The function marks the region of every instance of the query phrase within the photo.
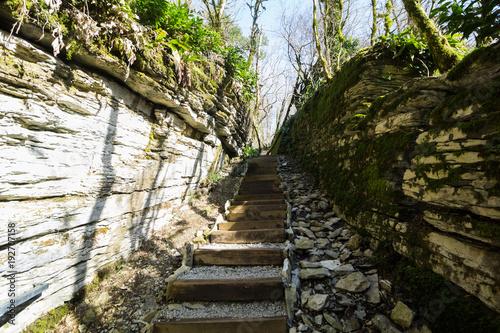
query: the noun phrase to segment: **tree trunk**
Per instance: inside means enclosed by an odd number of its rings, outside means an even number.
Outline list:
[[[259,71],[260,57],[262,44],[263,36],[263,27],[261,26],[259,30],[258,45],[256,52],[255,71],[258,75]],[[254,115],[258,115],[261,102],[261,86],[258,79],[257,83],[256,96],[256,97],[254,109]]]
[[[211,27],[218,31],[222,30],[222,22],[226,5],[227,0],[217,0],[219,1],[211,0],[212,1],[206,0],[202,0],[207,10],[210,23]]]
[[[393,24],[393,22],[391,18],[391,12],[392,14],[393,6],[391,0],[387,0],[386,5],[386,13],[384,18],[385,36],[389,36],[390,32],[390,29]]]
[[[372,15],[373,21],[371,31],[371,46],[373,46],[375,42],[375,37],[377,29],[377,17],[376,0],[371,0],[372,8]]]
[[[345,22],[343,15],[344,7],[343,0],[337,0],[338,8],[335,12],[335,16],[337,21],[337,37],[340,44],[339,51],[337,58],[335,69],[335,73],[337,73],[340,69],[340,64],[342,53],[344,40],[343,29]]]
[[[440,34],[433,21],[428,18],[420,4],[415,0],[403,0],[407,12],[412,20],[416,25],[428,43],[431,54],[433,55],[434,61],[440,72],[443,73],[447,71],[460,61],[460,57],[449,44],[446,38]]]
[[[317,52],[318,52],[318,56],[322,64],[323,70],[328,83],[330,83],[332,79],[332,75],[328,64],[323,54],[318,29],[317,15],[317,11],[316,0],[313,0],[313,28],[316,46]]]
[[[262,12],[261,7],[265,10],[263,3],[269,0],[256,0],[254,4],[247,4],[251,11],[252,21],[252,27],[250,39],[250,49],[248,58],[248,62],[251,64],[253,63],[254,57],[257,51],[259,32],[258,24],[257,22],[259,17]]]
[[[259,152],[263,152],[262,151],[261,143],[258,131],[256,126],[254,122],[252,120],[252,124],[255,134],[256,137],[258,142]]]

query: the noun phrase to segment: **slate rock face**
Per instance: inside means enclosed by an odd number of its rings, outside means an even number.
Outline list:
[[[359,53],[345,64],[332,83],[320,90],[289,124],[293,137],[282,137],[280,150],[292,151],[306,170],[319,180],[331,199],[334,212],[355,230],[364,230],[363,239],[372,245],[389,238],[396,251],[452,281],[480,299],[489,307],[500,313],[500,225],[499,166],[500,153],[497,148],[499,132],[498,122],[500,83],[500,44],[496,43],[486,48],[478,50],[449,72],[440,76],[415,78],[416,74],[403,62],[397,64],[382,53],[370,50]],[[361,241],[361,236],[353,236],[347,246],[354,251]],[[329,233],[329,240],[343,234],[337,229]],[[398,73],[389,80],[383,80],[390,73]],[[425,224],[424,228],[419,228],[416,219]]]
[[[335,288],[345,290],[351,292],[358,293],[364,291],[370,287],[370,283],[368,279],[360,272],[356,272],[346,276],[342,278],[336,283]]]
[[[308,299],[307,306],[310,310],[314,311],[318,311],[322,310],[325,306],[328,298],[328,295],[322,294],[314,294],[316,295],[311,295]]]
[[[299,274],[300,278],[308,280],[311,279],[322,279],[330,276],[331,274],[328,269],[324,268],[308,268],[306,269],[300,269]]]
[[[97,269],[106,264],[127,256],[156,230],[170,223],[171,207],[207,175],[221,145],[225,153],[234,156],[244,148],[247,137],[248,120],[243,104],[238,104],[235,91],[227,91],[219,96],[168,86],[132,69],[126,82],[121,76],[122,64],[103,58],[92,59],[89,55],[79,55],[80,63],[100,70],[92,70],[80,65],[68,64],[26,41],[0,30],[0,47],[3,53],[0,65],[0,224],[15,223],[17,242],[17,294],[21,295],[42,284],[47,285],[40,298],[17,315],[15,327],[6,331],[18,330],[42,314],[70,299],[83,284],[91,281]],[[1,271],[7,271],[7,261],[0,257]],[[6,245],[8,235],[4,231],[0,245]],[[7,279],[1,279],[0,290],[5,290]]]

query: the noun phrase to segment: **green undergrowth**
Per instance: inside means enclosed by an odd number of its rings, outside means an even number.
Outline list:
[[[247,145],[244,149],[241,157],[245,160],[249,160],[254,158],[260,155],[260,152],[256,149]]]
[[[407,64],[405,60],[401,59],[394,60],[393,55],[389,49],[379,44],[376,48],[370,48],[361,50],[342,66],[341,70],[335,76],[331,84],[319,87],[316,91],[305,103],[301,111],[310,114],[310,122],[318,125],[326,123],[331,124],[333,133],[341,133],[345,128],[345,124],[339,121],[350,109],[353,105],[347,105],[345,99],[345,93],[357,83],[360,79],[362,74],[375,63],[382,64],[386,63],[391,64],[395,63],[399,66],[405,67]],[[419,76],[415,70],[414,76]]]
[[[127,69],[124,79],[128,78],[130,67],[156,77],[161,77],[161,81],[169,85],[177,84],[183,87],[191,87],[216,92],[220,85],[226,87],[235,83],[240,87],[242,96],[247,99],[254,99],[257,86],[257,76],[239,48],[228,43],[223,35],[204,23],[202,18],[184,2],[178,1],[111,0],[107,1],[89,0],[52,1],[34,0],[30,1],[16,0],[7,0],[4,5],[18,21],[13,28],[14,33],[19,31],[19,26],[28,22],[38,25],[46,35],[52,35],[56,40],[52,44],[53,53],[70,60],[78,53],[83,50],[97,56],[108,57],[121,60]]]
[[[426,322],[433,332],[449,332],[460,333],[483,332],[500,332],[500,315],[487,307],[480,301],[463,290],[432,271],[418,267],[410,260],[401,256],[394,251],[390,242],[386,241],[381,243],[373,259],[376,263],[382,278],[393,281],[392,294],[397,300],[401,300],[417,313],[414,322]]]
[[[478,62],[485,62],[496,61],[493,59],[498,59],[499,55],[498,51],[499,43],[497,42],[496,44],[489,47],[479,48],[468,54],[456,65],[448,72],[447,77],[449,80],[454,81],[459,79],[466,74],[470,74],[471,68],[471,64]]]
[[[410,149],[416,135],[412,133],[402,131],[374,138],[363,138],[348,145],[326,149],[312,158],[307,156],[297,154],[297,158],[306,170],[315,176],[318,181],[328,193],[343,212],[349,215],[355,215],[365,210],[380,209],[390,215],[398,213],[397,199],[398,195],[389,185],[387,179],[387,174],[398,171],[397,158],[401,153]]]
[[[91,291],[98,289],[101,283],[112,274],[122,269],[125,262],[125,260],[121,259],[115,262],[105,265],[98,270],[95,277],[92,282],[86,285],[79,291],[75,294],[73,299],[56,308],[53,309],[28,326],[23,332],[30,333],[44,333],[49,332],[54,329],[57,324],[67,315],[74,311],[77,305],[84,300]]]
[[[54,309],[50,311],[42,317],[38,319],[32,324],[27,327],[23,332],[36,333],[44,333],[48,332],[54,328],[64,317],[75,309],[75,303],[69,302],[61,306]]]

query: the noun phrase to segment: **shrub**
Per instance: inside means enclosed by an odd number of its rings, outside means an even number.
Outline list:
[[[247,159],[251,159],[255,157],[259,156],[259,153],[260,154],[258,150],[254,148],[247,145],[244,150],[242,155],[245,160]]]

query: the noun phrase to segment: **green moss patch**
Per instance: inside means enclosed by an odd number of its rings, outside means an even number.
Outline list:
[[[410,149],[416,135],[408,132],[398,132],[375,138],[365,138],[351,144],[339,147],[332,147],[323,151],[315,156],[304,154],[296,156],[308,172],[312,173],[323,186],[333,200],[346,214],[354,216],[364,210],[381,209],[390,214],[396,214],[398,210],[397,205],[398,193],[389,186],[386,178],[387,174],[394,171],[397,167],[397,158],[401,152]]]
[[[500,51],[499,53],[500,44],[497,43],[489,47],[483,48],[479,48],[475,50],[467,55],[457,64],[448,72],[447,78],[452,81],[458,80],[466,74],[470,74],[470,69],[471,65],[479,62],[490,63],[490,62],[497,63],[500,61]]]
[[[75,309],[75,305],[72,303],[67,303],[62,306],[56,308],[52,310],[42,317],[38,319],[32,324],[27,327],[23,332],[38,333],[44,333],[48,332],[54,328],[67,314],[71,312]]]

